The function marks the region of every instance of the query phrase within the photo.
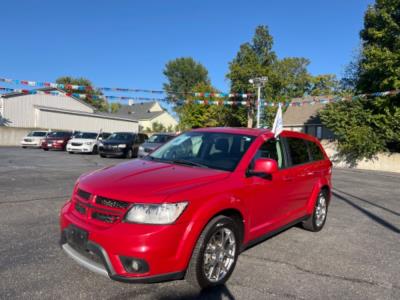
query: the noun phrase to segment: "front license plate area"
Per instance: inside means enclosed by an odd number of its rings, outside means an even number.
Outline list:
[[[86,250],[87,243],[88,239],[88,232],[82,229],[72,225],[70,225],[66,232],[66,236],[68,244],[70,244],[84,250]]]

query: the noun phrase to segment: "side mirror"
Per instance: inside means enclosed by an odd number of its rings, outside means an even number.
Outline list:
[[[100,141],[104,140],[103,139],[101,136],[97,139]]]
[[[253,169],[248,171],[247,174],[249,176],[255,176],[270,180],[272,180],[272,175],[278,171],[278,165],[276,161],[272,159],[266,158],[260,158],[255,161]]]

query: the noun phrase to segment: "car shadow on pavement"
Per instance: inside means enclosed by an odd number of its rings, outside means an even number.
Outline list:
[[[372,206],[374,206],[381,209],[393,214],[397,216],[400,216],[400,212],[397,212],[388,208],[382,206],[367,200],[363,199],[359,197],[348,193],[343,191],[336,188],[334,190],[341,193],[342,194],[344,194],[352,198],[354,198],[360,201],[367,203]]]
[[[398,234],[400,234],[400,229],[389,222],[380,217],[364,208],[354,203],[354,202],[347,198],[341,195],[334,191],[333,190],[333,195],[344,202],[348,204],[354,208],[358,210],[371,219],[377,223]],[[365,202],[370,202],[363,199],[358,199]],[[359,197],[354,197],[357,198]]]
[[[135,289],[130,292],[117,295],[110,298],[107,300],[126,299],[136,299],[145,296],[150,297],[155,300],[215,300],[220,300],[224,299],[231,300],[235,300],[235,298],[229,290],[227,286],[223,285],[197,291],[191,288],[191,287],[183,281],[179,283],[179,286],[172,286],[168,284],[156,284],[156,286],[146,286],[142,289]]]

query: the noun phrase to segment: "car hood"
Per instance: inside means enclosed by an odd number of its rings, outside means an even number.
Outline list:
[[[162,145],[162,143],[143,143],[141,146],[144,148],[155,149]]]
[[[126,144],[130,142],[126,140],[113,140],[115,139],[111,140],[103,141],[101,142],[105,145],[111,145],[122,144]]]
[[[70,140],[71,144],[72,142],[75,143],[79,143],[92,142],[96,142],[96,139],[76,139],[74,138]]]
[[[231,174],[228,172],[210,169],[170,164],[145,160],[137,159],[131,161],[102,169],[81,176],[79,180],[79,188],[88,192],[108,198],[130,202],[145,202],[159,203],[165,201],[168,196],[195,187],[227,178]]]
[[[68,140],[69,140],[69,138],[63,137],[47,137],[46,140],[47,141],[60,140],[65,140],[63,141]]]
[[[32,136],[27,136],[23,137],[23,139],[27,139],[38,140],[44,139],[47,137]]]

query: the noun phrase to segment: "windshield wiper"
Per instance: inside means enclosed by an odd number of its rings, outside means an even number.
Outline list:
[[[169,161],[172,163],[185,165],[194,166],[195,166],[203,168],[209,168],[209,167],[203,164],[187,160],[183,159],[174,159]]]

